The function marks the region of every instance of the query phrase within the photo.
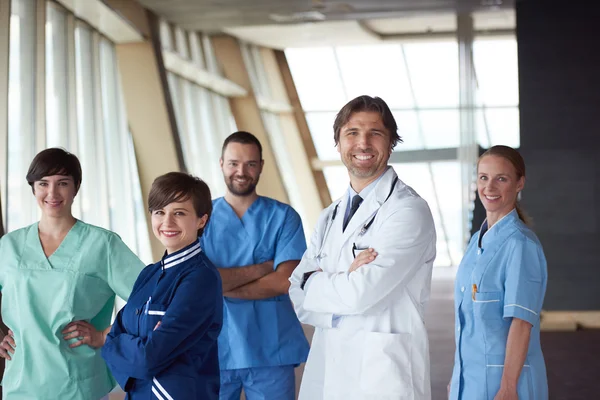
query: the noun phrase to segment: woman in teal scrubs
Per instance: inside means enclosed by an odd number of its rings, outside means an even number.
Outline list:
[[[543,249],[537,237],[527,225],[527,220],[517,203],[517,198],[525,183],[525,164],[518,152],[508,146],[493,146],[479,158],[477,180],[478,194],[486,210],[486,219],[481,228],[472,238],[457,272],[455,291],[456,348],[454,369],[449,388],[449,398],[465,400],[477,399],[504,400],[548,400],[546,369],[540,343],[540,315],[547,283],[547,268]]]
[[[81,183],[81,166],[76,156],[58,148],[52,148],[40,152],[31,163],[27,177],[41,212],[41,220],[34,224],[7,234],[0,239],[0,288],[2,292],[2,320],[11,329],[0,345],[0,355],[7,360],[2,385],[3,397],[11,400],[26,399],[48,400],[63,399],[97,400],[108,394],[116,384],[100,355],[100,351],[110,327],[115,295],[127,299],[143,264],[115,233],[85,223],[74,218],[70,210]]]

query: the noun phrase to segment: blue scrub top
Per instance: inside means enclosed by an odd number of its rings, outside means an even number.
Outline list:
[[[517,212],[513,210],[495,224],[480,237],[480,231],[472,237],[457,273],[455,288],[455,334],[456,346],[455,361],[451,385],[450,399],[493,399],[499,390],[502,376],[509,328],[513,317],[524,320],[532,324],[531,336],[527,355],[518,384],[518,395],[520,400],[543,400],[548,398],[546,370],[540,343],[540,316],[547,283],[547,266],[542,247],[537,237],[519,218]]]
[[[282,262],[301,259],[306,249],[306,243],[300,217],[291,206],[260,195],[240,219],[223,197],[213,200],[213,210],[210,221],[201,239],[202,247],[210,260],[219,268],[241,267],[273,260],[275,269]],[[309,346],[300,323],[297,318],[288,295],[284,295],[260,300],[248,300],[229,298],[224,298],[224,313],[223,328],[219,337],[219,361],[222,370],[289,365],[296,365],[306,361],[309,350]]]
[[[218,361],[217,339],[222,325],[222,285],[219,273],[203,253],[198,240],[181,250],[167,255],[160,261],[145,268],[137,279],[127,305],[119,312],[102,350],[102,355],[118,383],[127,393],[127,399],[189,399],[218,400],[220,377]]]

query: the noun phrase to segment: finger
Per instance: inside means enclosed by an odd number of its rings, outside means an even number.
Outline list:
[[[63,338],[66,340],[79,337],[84,336],[79,330],[75,330],[77,331],[73,331],[66,334],[64,334]]]
[[[71,348],[73,348],[81,346],[88,343],[89,342],[88,338],[84,337],[83,339],[79,340],[78,341],[73,343],[68,346]]]
[[[367,258],[374,257],[378,254],[377,253],[374,249],[370,248],[369,249],[362,251],[357,258]]]
[[[7,360],[11,360],[11,358],[7,351],[3,349],[0,349],[0,357],[5,359]]]
[[[0,345],[0,347],[3,351],[13,353],[14,355],[14,349],[10,344],[5,341],[1,341],[3,342]]]
[[[65,327],[61,333],[65,334],[66,333],[76,330],[80,327],[79,326],[77,322],[71,322]]]
[[[88,329],[92,326],[87,321],[79,320],[77,321],[73,321],[66,325],[62,332],[63,333],[77,329]]]
[[[363,256],[362,255],[356,259],[357,264],[361,264],[360,265],[368,263],[372,261],[376,258],[376,255],[370,254],[372,253],[368,253]]]
[[[368,252],[370,253],[366,253],[364,257],[360,260],[366,263],[373,261],[377,256],[377,253],[375,252]]]
[[[7,342],[13,347],[16,347],[16,344],[14,339],[13,336],[6,335],[4,339]]]
[[[8,332],[8,334],[12,337],[14,337],[14,335],[13,331],[9,329]]]

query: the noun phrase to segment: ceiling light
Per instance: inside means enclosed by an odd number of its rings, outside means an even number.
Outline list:
[[[323,13],[316,11],[310,11],[306,12],[300,12],[288,14],[270,14],[269,18],[276,22],[281,23],[291,23],[308,22],[321,21],[325,20],[325,16]]]

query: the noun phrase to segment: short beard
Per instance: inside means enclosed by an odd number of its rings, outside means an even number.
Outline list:
[[[230,179],[225,181],[227,187],[230,193],[236,196],[240,197],[244,197],[252,195],[255,191],[258,182],[259,181],[253,182],[244,190],[240,190],[236,189],[233,182],[233,178]]]
[[[361,178],[368,178],[374,176],[374,175],[377,171],[378,167],[374,166],[368,170],[364,169],[357,168],[351,165],[348,168],[350,174],[356,177]]]
[[[359,168],[353,165],[351,160],[347,161],[342,157],[342,162],[346,167],[349,173],[354,176],[360,178],[368,178],[374,175],[377,171],[379,165],[373,165],[370,169]]]

